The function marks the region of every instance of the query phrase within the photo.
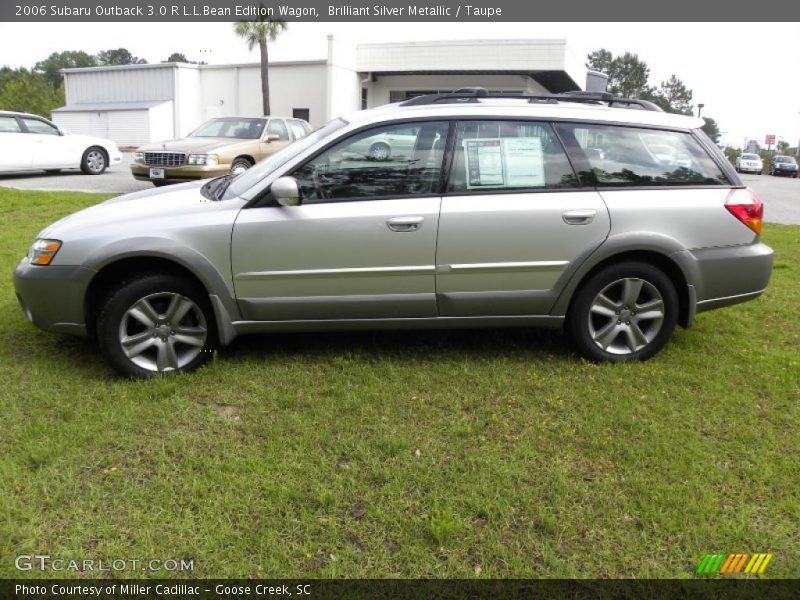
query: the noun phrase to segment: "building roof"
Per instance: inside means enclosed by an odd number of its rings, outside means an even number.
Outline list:
[[[360,44],[356,48],[356,71],[370,73],[374,76],[401,74],[505,74],[530,76],[551,92],[573,91],[583,89],[587,71],[586,67],[571,50],[564,39],[475,39],[463,40]]]
[[[70,104],[53,110],[52,113],[61,112],[95,112],[121,110],[141,110],[151,108],[171,101],[157,100],[158,101],[120,102],[94,103]]]

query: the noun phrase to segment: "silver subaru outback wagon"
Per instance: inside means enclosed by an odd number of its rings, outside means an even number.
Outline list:
[[[527,326],[562,328],[582,355],[596,361],[648,360],[665,345],[677,324],[688,328],[698,312],[754,299],[764,291],[771,273],[772,250],[760,241],[763,206],[701,130],[701,119],[664,113],[646,102],[590,93],[550,96],[493,94],[479,88],[450,94],[430,95],[336,119],[242,174],[121,196],[66,217],[43,230],[15,270],[16,293],[27,318],[44,330],[92,337],[114,368],[130,378],[193,370],[209,359],[210,351],[244,333],[321,330]]]

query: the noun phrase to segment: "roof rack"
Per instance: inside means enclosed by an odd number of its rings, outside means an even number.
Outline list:
[[[445,103],[474,103],[486,98],[499,98],[522,99],[526,100],[530,103],[541,103],[556,104],[560,102],[567,102],[593,104],[604,104],[610,107],[617,107],[636,108],[651,111],[663,111],[660,107],[653,103],[646,100],[619,97],[607,92],[595,92],[577,91],[558,94],[540,95],[525,93],[491,92],[482,87],[469,87],[459,89],[454,92],[423,95],[411,98],[400,103],[400,106],[418,106]]]

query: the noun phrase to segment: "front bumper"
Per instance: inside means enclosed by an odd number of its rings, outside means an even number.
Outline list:
[[[179,167],[163,167],[165,172],[165,177],[156,179],[150,178],[150,166],[136,163],[131,165],[131,172],[135,179],[145,181],[156,181],[185,182],[217,177],[224,175],[230,172],[230,165],[224,164],[220,164],[211,166],[203,165],[183,165]]]
[[[798,173],[798,169],[774,168],[773,170],[776,175],[782,175],[793,176],[797,174]]]
[[[121,164],[123,159],[122,152],[116,151],[109,152],[109,167]]]
[[[83,336],[87,336],[83,304],[86,289],[95,271],[78,266],[41,266],[31,265],[26,257],[21,260],[14,272],[14,284],[16,295],[26,317],[38,327],[47,331]]]

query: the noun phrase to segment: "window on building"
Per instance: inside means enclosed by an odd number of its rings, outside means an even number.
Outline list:
[[[461,121],[459,125],[454,151],[454,159],[447,192],[460,193],[472,193],[484,191],[553,189],[578,187],[578,180],[561,145],[549,124],[525,121]]]
[[[366,88],[362,88],[361,91],[361,108],[362,110],[366,110],[368,106],[368,91]]]
[[[698,142],[688,133],[604,125],[560,124],[556,127],[565,140],[574,139],[583,149],[589,160],[593,175],[598,185],[616,187],[646,186],[713,185],[723,185],[728,183],[724,174]]]
[[[364,199],[396,198],[436,193],[440,181],[445,144],[448,128],[448,122],[425,122],[390,126],[386,125],[357,134],[327,150],[301,167],[293,174],[298,182],[303,203],[314,203]]]
[[[306,108],[294,108],[292,114],[293,118],[301,119],[310,122],[310,109]]]

